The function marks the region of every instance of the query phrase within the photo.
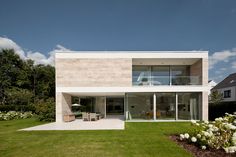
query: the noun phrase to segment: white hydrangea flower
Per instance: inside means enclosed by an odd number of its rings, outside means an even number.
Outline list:
[[[234,132],[231,139],[234,146],[236,146],[236,132]]]
[[[209,124],[209,121],[205,120],[204,122],[205,124]]]
[[[192,136],[191,141],[195,143],[197,140],[197,138],[195,137],[193,137]]]
[[[209,128],[213,128],[213,125],[211,124],[208,125]]]
[[[189,138],[189,134],[187,133],[185,133],[184,136],[187,140]]]
[[[236,146],[229,146],[231,147],[224,148],[225,152],[228,153],[235,153],[236,151]]]
[[[180,140],[183,140],[185,137],[183,134],[180,134]]]
[[[220,129],[219,128],[215,126],[211,129],[214,129],[212,130],[216,132]]]
[[[201,134],[197,134],[197,138],[201,138]]]
[[[204,145],[200,147],[202,148],[201,149],[205,150],[206,148],[206,146]]]
[[[210,134],[206,131],[202,131],[203,135],[206,137],[210,137]]]
[[[196,124],[197,123],[196,120],[191,120],[191,121],[192,124]]]
[[[228,129],[232,130],[236,130],[236,126],[231,124],[227,124],[224,126]]]
[[[224,121],[228,121],[228,118],[226,117],[223,118]]]

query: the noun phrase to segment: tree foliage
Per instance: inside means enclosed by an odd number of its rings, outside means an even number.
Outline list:
[[[0,51],[0,105],[28,105],[35,102],[37,100],[46,100],[50,98],[55,98],[55,68],[49,65],[34,65],[34,62],[31,60],[24,60],[19,57],[12,49],[4,49]]]
[[[223,98],[223,95],[216,90],[212,91],[209,97],[209,100],[211,104],[216,105],[222,102]]]

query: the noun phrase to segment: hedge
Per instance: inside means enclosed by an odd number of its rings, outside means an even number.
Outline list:
[[[210,104],[209,105],[209,120],[215,120],[215,118],[222,117],[226,114],[224,113],[231,113],[231,114],[235,112],[236,112],[236,102],[222,102],[216,105]]]

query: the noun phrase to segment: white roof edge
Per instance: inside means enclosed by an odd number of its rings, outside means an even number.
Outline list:
[[[63,51],[59,51],[55,53],[56,58],[208,58],[208,51]]]

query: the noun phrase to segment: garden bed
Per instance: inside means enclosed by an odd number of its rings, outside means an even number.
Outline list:
[[[205,150],[203,150],[196,146],[192,144],[187,142],[188,141],[181,141],[177,135],[174,135],[170,136],[171,141],[172,140],[185,149],[189,152],[196,157],[236,157],[236,153],[230,154],[226,153],[223,149],[216,150],[218,149],[213,149],[209,148]]]

